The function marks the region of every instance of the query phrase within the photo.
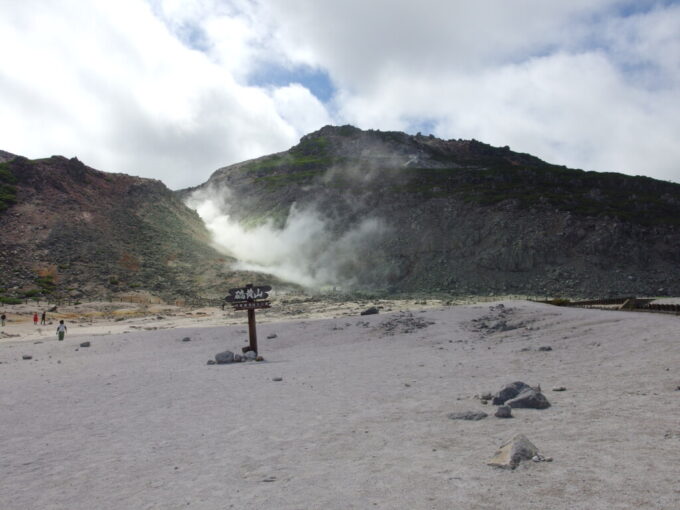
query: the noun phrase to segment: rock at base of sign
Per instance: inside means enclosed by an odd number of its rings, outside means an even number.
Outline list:
[[[233,361],[236,362],[240,362],[244,361],[243,356],[242,356],[239,354],[234,354],[234,357]]]
[[[377,307],[371,307],[361,312],[360,315],[366,315],[379,314],[379,311]]]
[[[448,414],[448,418],[454,420],[462,420],[477,421],[485,418],[489,415],[487,413],[479,411],[465,411],[463,412],[455,412]]]
[[[492,466],[509,469],[515,469],[521,460],[529,460],[538,454],[538,448],[522,434],[518,434],[509,441],[503,444],[492,459],[487,464]]]
[[[234,361],[234,353],[230,351],[225,351],[215,355],[215,362],[218,364],[226,364],[233,363]]]
[[[87,341],[85,342],[80,343],[80,347],[85,348],[92,346],[90,341]]]
[[[257,353],[254,351],[250,350],[246,352],[245,352],[243,356],[244,360],[247,361],[252,361],[256,359],[257,357]]]

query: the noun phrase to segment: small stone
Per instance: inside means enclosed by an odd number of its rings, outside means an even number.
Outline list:
[[[261,356],[257,356],[255,359],[256,362],[260,362],[264,361],[264,358]]]
[[[80,347],[85,348],[92,346],[90,341],[87,341],[85,342],[80,343]]]
[[[544,352],[551,351],[553,350],[551,346],[542,346],[538,348],[538,351]]]
[[[273,380],[271,381],[278,382],[283,381],[283,378],[281,377],[275,377],[271,379]]]
[[[463,412],[455,412],[448,414],[448,418],[454,420],[460,420],[477,421],[485,418],[489,415],[487,413],[479,411],[465,411]]]
[[[257,354],[255,351],[249,350],[243,356],[246,362],[247,361],[252,361],[256,359],[257,358]]]
[[[277,338],[277,334],[273,333],[273,334],[268,335],[267,338],[268,339],[272,339]]]
[[[488,404],[488,400],[484,399],[482,401],[481,399],[481,404],[486,405]]]
[[[207,365],[214,365],[216,364],[215,360],[208,360],[207,363]]]
[[[512,418],[512,414],[511,407],[506,405],[502,405],[504,406],[499,406],[496,411],[495,416],[499,418]]]
[[[191,338],[189,337],[184,337],[183,339],[182,337],[182,342],[190,342],[191,340]]]
[[[244,361],[244,359],[242,355],[238,354],[234,354],[234,362],[240,362]]]
[[[24,360],[31,360],[32,358],[32,356],[30,355],[23,355],[22,358]]]
[[[553,386],[552,391],[559,392],[566,391],[566,387],[562,386],[557,386],[559,387],[554,387]]]
[[[485,392],[487,393],[482,393],[480,397],[483,400],[490,400],[493,398],[493,394],[489,392]]]

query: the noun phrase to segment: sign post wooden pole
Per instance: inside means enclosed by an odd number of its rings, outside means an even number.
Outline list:
[[[249,336],[250,350],[254,351],[257,355],[258,352],[256,328],[255,311],[254,309],[248,309],[248,314]]]

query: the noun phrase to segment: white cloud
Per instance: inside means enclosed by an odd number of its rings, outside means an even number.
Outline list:
[[[442,137],[471,138],[532,153],[551,162],[590,169],[636,173],[680,181],[677,110],[680,106],[680,5],[654,0],[572,0],[568,2],[485,0],[477,2],[446,0],[343,0],[122,0],[117,2],[75,0],[18,2],[1,0],[0,47],[4,48],[0,77],[0,148],[32,157],[54,154],[75,155],[93,167],[160,178],[173,188],[201,183],[218,166],[289,148],[304,133],[328,123],[353,123],[364,128],[407,129],[425,120],[434,124],[434,133]],[[250,76],[266,76],[269,68],[293,70],[301,64],[328,74],[337,88],[331,104],[323,104],[305,88],[305,82],[259,87],[248,85]]]
[[[188,48],[173,36],[145,3],[132,0],[116,2],[40,2],[13,3],[0,20],[0,47],[13,49],[3,52],[3,65],[0,69],[0,117],[6,120],[0,126],[0,142],[4,149],[30,157],[41,157],[53,154],[76,155],[87,164],[107,171],[117,171],[159,178],[174,188],[200,183],[219,166],[287,148],[298,140],[301,129],[280,117],[273,91],[241,85],[229,69],[220,66],[203,53]],[[312,101],[312,111],[318,111],[318,102]]]

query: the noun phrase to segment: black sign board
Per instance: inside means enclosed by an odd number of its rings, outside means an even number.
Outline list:
[[[269,297],[268,292],[272,287],[267,285],[263,286],[257,286],[247,285],[246,287],[229,289],[229,295],[225,297],[225,301],[230,302],[243,302],[254,301],[260,299],[265,299]]]

